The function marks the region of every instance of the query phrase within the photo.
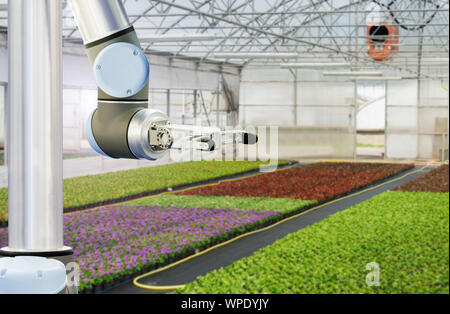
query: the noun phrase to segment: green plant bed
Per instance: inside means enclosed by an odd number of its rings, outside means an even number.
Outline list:
[[[317,201],[307,201],[285,198],[265,198],[243,197],[221,197],[191,196],[169,195],[162,195],[164,196],[152,197],[136,201],[129,202],[130,205],[141,206],[179,207],[184,208],[198,208],[215,209],[220,208],[258,210],[256,211],[269,210],[273,210],[283,212],[291,212],[317,203]]]
[[[229,266],[200,277],[176,293],[223,293],[227,294],[274,293],[449,293],[449,193],[386,192],[354,207],[334,215],[314,225],[301,230],[286,237],[244,259],[236,262]],[[365,269],[374,262],[379,264],[379,286],[368,286],[366,282],[367,275],[375,268]]]
[[[235,174],[259,169],[260,166],[266,164],[262,162],[236,161],[229,162],[223,161],[197,161],[193,162],[180,163],[102,174],[68,179],[64,180],[64,208],[75,208],[121,198],[151,191],[156,191],[179,185],[189,184],[201,181],[213,179]],[[0,221],[7,221],[8,191],[7,187],[0,190]],[[279,162],[280,166],[288,162]]]

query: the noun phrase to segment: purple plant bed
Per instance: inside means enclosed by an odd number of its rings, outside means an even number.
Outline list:
[[[79,264],[81,272],[81,282],[80,291],[87,293],[94,293],[119,283],[130,279],[134,276],[171,263],[195,253],[195,250],[201,250],[250,230],[270,224],[275,219],[280,218],[280,212],[274,211],[259,211],[232,209],[195,209],[124,206],[116,205],[88,211],[71,213],[64,216],[64,224],[65,244],[74,248],[75,259]],[[0,247],[7,246],[7,228],[1,228],[0,233]]]

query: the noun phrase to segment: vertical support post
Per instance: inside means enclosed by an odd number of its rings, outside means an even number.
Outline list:
[[[204,92],[200,91],[201,103],[202,101],[202,107],[203,109],[207,120],[208,126],[211,126],[211,123],[209,118],[209,114],[208,114],[205,102],[203,95],[203,93]]]
[[[182,114],[181,116],[182,120],[182,124],[185,124],[186,107],[186,102],[185,91],[184,89],[182,92]]]
[[[8,247],[1,250],[0,255],[12,256],[23,255],[54,256],[72,256],[72,250],[63,245],[63,188],[62,135],[63,131],[62,118],[62,47],[61,2],[49,0],[16,0],[9,2],[9,101],[8,161],[9,207],[9,240]]]
[[[220,127],[220,99],[222,91],[223,81],[223,75],[221,72],[218,77],[217,97],[216,100],[216,126],[219,127]]]
[[[166,109],[167,117],[171,118],[170,117],[170,107],[171,97],[171,93],[170,89],[167,89],[167,105]]]
[[[387,149],[388,125],[388,81],[386,80],[384,81],[385,97],[385,128],[384,126],[385,132],[384,130],[385,135],[384,152],[384,158],[387,159]]]
[[[4,117],[5,122],[4,125],[4,164],[8,166],[9,154],[8,144],[9,138],[9,120],[10,104],[9,93],[8,82],[4,87],[4,104],[5,108]]]
[[[294,110],[293,108],[294,114],[294,127],[298,127],[298,92],[297,88],[298,76],[298,70],[294,70],[293,74],[294,80],[293,87],[294,89],[293,102]]]
[[[197,105],[198,91],[196,90],[194,90],[193,95],[193,108],[194,120],[196,120],[197,116]]]
[[[442,149],[441,154],[441,162],[444,163],[445,161],[445,154],[446,134],[444,133],[442,133],[442,143],[441,148],[442,146],[441,151]]]
[[[416,154],[416,159],[418,159],[421,157],[420,148],[421,136],[420,113],[422,102],[422,92],[421,87],[422,89],[421,68],[421,56],[419,59],[419,64],[417,92],[417,102],[416,123],[416,137],[417,135],[416,141],[416,145],[417,149]]]
[[[0,82],[0,87],[1,85],[3,89],[4,101],[4,165],[6,166],[8,163],[8,114],[9,110],[8,106],[8,84],[5,82]]]
[[[353,116],[352,118],[353,134],[354,139],[353,144],[353,158],[357,160],[357,119],[358,99],[358,82],[356,79],[354,82],[354,97]]]

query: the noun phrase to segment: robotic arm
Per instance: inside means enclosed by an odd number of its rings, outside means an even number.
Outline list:
[[[148,109],[148,95],[150,66],[146,57],[142,50],[135,31],[129,20],[121,0],[69,0],[75,17],[76,22],[82,35],[87,54],[91,62],[98,87],[98,107],[90,116],[87,126],[87,135],[89,143],[95,151],[102,155],[113,158],[157,160],[165,156],[170,149],[181,149],[180,145],[174,147],[174,134],[182,133],[186,135],[182,139],[189,143],[189,148],[204,151],[210,151],[220,149],[222,134],[218,128],[198,128],[180,125],[172,125],[166,115],[158,110]],[[245,144],[253,144],[257,142],[257,136],[239,131],[234,131],[236,142],[241,142]]]

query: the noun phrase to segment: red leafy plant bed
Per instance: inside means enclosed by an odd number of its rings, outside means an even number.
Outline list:
[[[449,193],[449,165],[443,165],[414,180],[396,189],[398,191],[421,192],[436,192]]]
[[[221,183],[217,185],[201,187],[183,192],[178,194],[185,195],[222,196],[251,197],[266,197],[324,201],[350,192],[414,167],[411,165],[397,164],[363,163],[317,163],[270,173],[263,174],[239,180]]]

